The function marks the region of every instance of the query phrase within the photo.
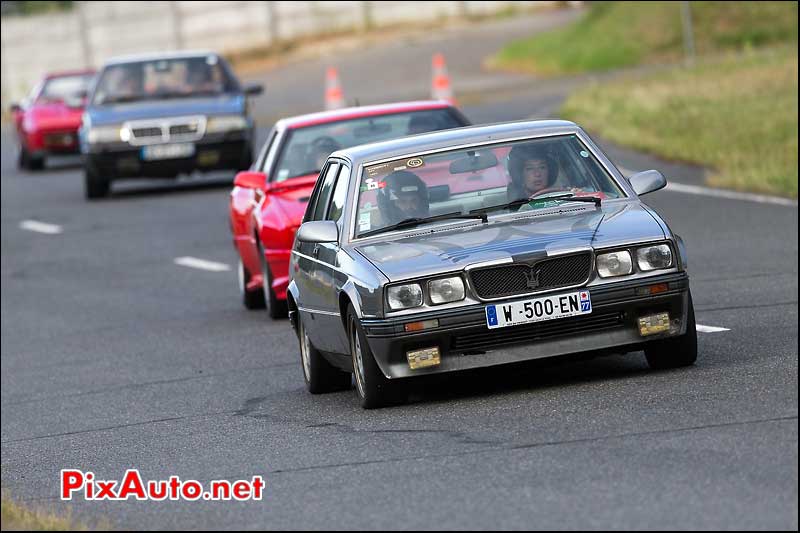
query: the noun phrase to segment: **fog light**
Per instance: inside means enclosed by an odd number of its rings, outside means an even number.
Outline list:
[[[407,332],[411,332],[434,328],[438,327],[439,324],[437,318],[432,320],[423,321],[408,323],[404,324],[404,330]]]
[[[658,313],[658,314],[640,317],[638,321],[640,336],[646,336],[670,331],[670,321],[668,312]]]
[[[218,163],[220,159],[220,155],[218,151],[201,151],[197,156],[197,161],[199,165],[204,166],[209,166],[214,165]]]
[[[439,365],[440,363],[440,352],[438,347],[434,347],[430,348],[422,349],[407,352],[407,358],[409,365],[412,370]]]

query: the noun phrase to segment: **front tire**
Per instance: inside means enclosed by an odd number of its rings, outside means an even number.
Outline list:
[[[240,258],[238,268],[238,276],[240,293],[242,297],[242,301],[245,308],[249,310],[265,309],[264,292],[260,289],[249,291],[246,286],[250,283],[251,277]]]
[[[688,308],[686,333],[678,337],[672,338],[657,342],[645,348],[645,355],[650,369],[665,369],[692,366],[697,360],[697,345],[696,324],[691,293],[688,294]]]
[[[332,366],[312,344],[305,329],[302,319],[298,311],[298,326],[297,330],[300,347],[301,362],[305,383],[310,393],[319,394],[346,390],[351,387],[351,378],[350,373],[341,370]]]
[[[102,178],[88,168],[86,168],[84,172],[85,190],[85,195],[88,200],[90,200],[102,198],[108,195],[110,190],[110,181]]]
[[[288,306],[286,300],[278,300],[272,287],[272,276],[263,248],[259,244],[259,256],[261,261],[263,285],[263,292],[262,296],[269,317],[274,320],[288,317]]]
[[[347,321],[353,368],[357,391],[361,405],[365,409],[373,409],[397,404],[402,400],[399,385],[391,382],[383,374],[376,362],[358,321],[354,308],[351,303],[348,307]]]
[[[27,170],[32,171],[44,169],[44,156],[33,156],[23,147],[21,147],[18,156],[18,169]]]

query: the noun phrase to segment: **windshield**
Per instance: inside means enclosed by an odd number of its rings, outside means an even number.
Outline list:
[[[220,58],[214,55],[207,56],[188,57],[117,64],[107,67],[102,73],[94,93],[92,103],[96,105],[157,99],[215,95],[236,91],[238,87],[234,79],[229,75]]]
[[[65,101],[74,98],[84,98],[93,75],[88,73],[84,74],[57,77],[47,79],[44,84],[36,100],[39,102],[54,102]]]
[[[270,173],[271,181],[279,182],[296,177],[312,174],[318,174],[330,154],[339,149],[421,133],[467,125],[465,121],[449,110],[445,108],[439,109],[390,114],[330,123],[291,130],[286,141],[283,145],[274,172]]]
[[[569,135],[483,146],[434,154],[407,157],[389,162],[365,166],[359,182],[355,238],[395,225],[403,220],[455,213],[485,212],[490,216],[498,214],[548,207],[568,201],[568,196],[610,199],[625,196],[618,185],[606,172],[584,144],[574,135]],[[515,200],[537,198],[537,201],[508,204]],[[563,198],[544,201],[538,199],[553,195]]]

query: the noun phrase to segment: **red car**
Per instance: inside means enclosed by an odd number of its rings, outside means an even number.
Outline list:
[[[19,141],[18,167],[25,169],[34,170],[43,168],[47,156],[53,154],[68,154],[79,153],[78,129],[80,125],[88,87],[94,75],[92,69],[48,74],[41,82],[36,85],[22,105],[12,104],[11,109]]]
[[[421,101],[342,109],[282,119],[276,123],[251,170],[237,174],[231,194],[230,213],[234,245],[239,255],[239,286],[244,306],[248,309],[267,308],[270,318],[286,317],[286,291],[289,281],[288,265],[296,231],[302,221],[306,207],[322,166],[330,154],[338,149],[420,133],[469,125],[468,121],[460,111],[446,101]]]

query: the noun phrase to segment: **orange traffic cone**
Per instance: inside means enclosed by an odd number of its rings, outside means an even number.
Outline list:
[[[440,52],[433,55],[432,66],[433,73],[431,94],[433,99],[445,100],[455,105],[455,100],[450,82],[450,78],[447,72],[444,56]]]
[[[344,107],[343,95],[340,83],[337,69],[333,67],[328,67],[326,74],[325,103],[325,109],[327,110],[338,109]]]

